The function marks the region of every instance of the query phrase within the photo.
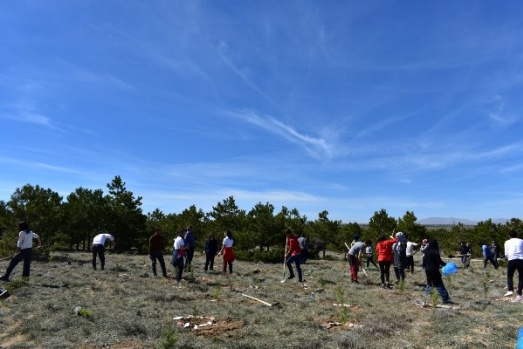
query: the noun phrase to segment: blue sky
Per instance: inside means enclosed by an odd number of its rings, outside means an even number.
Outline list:
[[[183,1],[166,0],[136,1],[20,1],[0,6],[0,199],[6,201],[15,190],[27,183],[52,189],[65,197],[77,188],[103,189],[118,174],[136,196],[142,196],[145,214],[157,208],[166,213],[178,213],[194,204],[206,212],[232,194],[239,207],[248,211],[258,202],[274,204],[276,213],[284,206],[296,209],[313,221],[325,209],[331,219],[365,223],[382,207],[394,218],[412,210],[418,218],[455,217],[482,220],[490,218],[523,218],[523,122],[523,3],[519,1],[490,2],[486,1]]]

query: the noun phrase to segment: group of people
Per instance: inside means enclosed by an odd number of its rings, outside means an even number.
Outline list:
[[[499,269],[500,246],[494,241],[492,241],[491,245],[481,244],[481,248],[483,257],[483,267],[486,268],[489,262],[495,269]],[[470,260],[472,256],[472,248],[470,243],[461,242],[459,249],[459,255],[464,268],[468,268],[470,265]]]
[[[405,280],[405,270],[414,272],[414,247],[419,245],[412,242],[400,231],[388,237],[382,236],[377,240],[376,249],[382,287],[390,289],[390,267],[393,265],[397,284]],[[447,265],[441,258],[437,241],[423,239],[420,249],[422,256],[422,265],[426,275],[426,295],[430,294],[432,288],[436,289],[445,304],[452,303],[442,279],[440,267]],[[508,263],[507,274],[507,291],[504,297],[511,297],[514,293],[513,276],[518,270],[518,284],[516,290],[516,297],[513,302],[523,303],[523,240],[518,238],[516,230],[510,230],[508,239],[503,246]],[[27,222],[21,221],[19,225],[19,233],[17,243],[17,253],[12,257],[6,270],[0,281],[9,281],[12,272],[19,262],[24,261],[22,277],[29,278],[32,253],[33,240],[37,239],[39,249],[42,245],[40,237],[29,229]],[[179,283],[184,271],[191,271],[195,245],[195,239],[191,225],[186,229],[181,229],[174,241],[171,265],[177,268],[176,279]],[[233,250],[234,241],[231,233],[228,229],[224,235],[221,249],[218,253],[218,244],[214,234],[210,234],[205,243],[205,262],[204,271],[213,270],[215,256],[219,254],[223,256],[223,273],[228,271],[232,274],[235,257]],[[299,282],[304,282],[301,266],[309,257],[305,238],[297,236],[290,228],[286,232],[285,264],[289,271],[289,279],[296,278],[291,263],[295,264]],[[362,254],[367,254],[367,268],[370,262],[377,267],[373,259],[372,241],[361,241],[359,236],[355,236],[354,240],[348,250],[348,257],[352,282],[358,283],[358,274]],[[153,275],[157,276],[157,262],[159,262],[163,276],[168,277],[163,254],[166,244],[159,227],[149,239],[149,256],[151,260]],[[95,236],[92,243],[92,268],[97,270],[97,256],[100,261],[101,270],[105,269],[105,243],[109,240],[110,244],[116,240],[111,234],[102,233]],[[497,257],[500,248],[494,243],[489,247],[483,244],[484,266],[489,261],[498,269]],[[461,243],[460,254],[462,258],[471,255],[470,244]]]
[[[387,288],[391,288],[390,279],[390,267],[393,266],[396,277],[396,284],[405,279],[405,271],[414,272],[414,254],[418,251],[414,251],[414,247],[419,245],[411,241],[401,232],[399,232],[389,237],[381,236],[377,242],[376,249],[378,265],[374,262],[374,253],[371,240],[361,241],[359,235],[355,235],[350,247],[348,247],[348,259],[352,283],[358,283],[358,272],[360,268],[360,261],[363,254],[366,256],[367,264],[367,269],[371,263],[380,270],[380,275],[382,287]]]
[[[181,280],[184,271],[192,272],[192,262],[196,244],[192,224],[186,229],[181,229],[174,241],[171,265],[177,269],[175,278],[178,282]],[[231,275],[233,271],[233,262],[235,258],[233,247],[234,242],[231,231],[227,230],[224,235],[222,243],[222,248],[218,252],[218,243],[213,232],[209,235],[205,243],[205,253],[206,259],[204,269],[205,273],[209,270],[214,270],[214,261],[217,254],[223,255],[223,273],[226,273],[227,267]],[[155,233],[149,238],[149,256],[152,262],[152,271],[154,276],[157,276],[157,272],[156,265],[158,261],[162,270],[163,277],[167,277],[167,273],[163,253],[165,246],[165,242],[160,228],[156,228]]]
[[[390,267],[393,266],[397,284],[405,281],[405,271],[414,272],[414,256],[416,252],[413,248],[419,245],[411,241],[402,232],[398,232],[388,237],[384,236],[379,237],[376,246],[377,259],[380,271],[381,284],[383,288],[391,288],[390,271]],[[434,287],[442,297],[443,303],[448,304],[452,303],[442,280],[442,275],[438,269],[447,264],[440,257],[438,244],[436,240],[423,240],[420,250],[423,255],[423,268],[425,272],[427,281],[426,288],[426,294],[430,293]],[[373,258],[372,243],[370,240],[364,241],[360,241],[359,236],[356,236],[348,253],[348,257],[351,276],[351,281],[358,284],[358,273],[360,265],[360,260],[363,250],[367,256],[367,267],[369,264],[369,259],[375,265]]]

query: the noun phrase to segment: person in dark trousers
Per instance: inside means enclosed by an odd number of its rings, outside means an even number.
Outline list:
[[[374,252],[372,247],[372,243],[369,239],[366,244],[365,252],[367,263],[366,261],[366,266],[368,269],[371,262],[377,269],[380,269],[374,260]]]
[[[92,266],[95,271],[97,269],[96,260],[97,255],[100,260],[101,270],[104,270],[105,266],[105,244],[106,240],[110,240],[109,247],[111,249],[111,243],[116,239],[110,234],[102,233],[97,235],[93,238],[92,247]]]
[[[482,251],[484,258],[484,262],[483,264],[485,269],[487,266],[487,262],[490,261],[490,263],[495,267],[493,268],[498,269],[499,266],[495,258],[495,256],[493,252],[491,251],[490,247],[485,244],[483,244],[482,247]]]
[[[300,253],[301,259],[301,264],[305,264],[309,257],[309,255],[307,243],[306,239],[304,236],[300,236],[298,239],[301,251]]]
[[[204,269],[206,273],[209,269],[213,271],[215,257],[218,251],[218,243],[213,233],[211,233],[206,241],[205,246],[205,251],[206,259]]]
[[[506,256],[508,262],[507,275],[507,286],[508,292],[503,296],[507,297],[512,296],[514,292],[513,277],[516,270],[518,271],[518,276],[517,297],[511,302],[519,303],[523,302],[522,292],[523,288],[523,240],[516,237],[518,236],[517,231],[513,230],[509,230],[509,240],[506,241],[504,245],[505,256]]]
[[[406,243],[406,270],[413,274],[414,270],[414,256],[416,252],[415,250],[414,252],[414,248],[418,246],[418,244],[413,242],[407,237],[405,237],[407,242]]]
[[[470,265],[470,261],[471,255],[470,246],[464,242],[461,242],[459,251],[460,255],[460,258],[463,265],[463,268],[467,269]]]
[[[498,242],[492,241],[490,247],[491,250],[494,256],[494,259],[498,265],[499,267],[499,263],[498,261],[500,257],[500,246],[496,243]]]
[[[383,289],[384,288],[390,288],[390,267],[393,261],[393,255],[392,246],[397,240],[392,236],[388,240],[386,236],[380,236],[377,242],[376,249],[378,256],[378,263],[380,267],[380,276]]]
[[[185,271],[191,271],[191,264],[193,259],[195,248],[195,238],[193,233],[193,229],[192,225],[189,225],[186,232],[184,237],[185,243],[187,247],[186,252],[185,267]]]
[[[423,267],[425,271],[427,282],[425,293],[426,297],[430,295],[432,288],[435,288],[441,297],[444,304],[453,304],[445,287],[442,279],[442,275],[439,269],[440,266],[444,266],[447,264],[440,258],[439,248],[438,244],[436,240],[429,240],[427,245],[424,250]]]
[[[42,246],[40,237],[35,233],[30,230],[28,225],[25,221],[19,222],[19,236],[17,242],[17,252],[12,258],[6,270],[4,275],[0,279],[0,280],[5,281],[9,281],[12,272],[19,262],[23,261],[23,272],[22,276],[29,279],[30,273],[30,268],[32,257],[32,249],[33,239],[36,239],[38,242],[38,248]]]
[[[407,265],[406,250],[406,238],[402,232],[398,232],[395,236],[397,241],[392,245],[393,257],[393,264],[396,277],[396,283],[399,284],[399,282],[405,280],[405,269]]]
[[[289,271],[289,275],[288,279],[293,279],[295,276],[292,266],[293,261],[294,262],[298,275],[298,282],[304,282],[302,276],[302,272],[300,264],[301,258],[301,254],[300,256],[301,251],[297,237],[291,229],[287,229],[286,232],[287,242],[288,246],[286,258],[286,262],[285,263]]]
[[[163,236],[160,228],[156,228],[154,234],[150,237],[149,242],[149,256],[151,260],[152,264],[152,272],[154,276],[157,276],[157,272],[156,265],[157,261],[158,261],[162,270],[162,275],[167,278],[167,273],[163,253],[164,248],[165,250],[165,240]]]

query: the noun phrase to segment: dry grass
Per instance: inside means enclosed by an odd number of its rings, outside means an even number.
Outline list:
[[[329,260],[313,260],[303,266],[306,282],[306,288],[293,279],[282,283],[282,265],[235,263],[235,272],[231,277],[216,273],[203,274],[203,258],[197,255],[193,263],[194,273],[185,275],[179,288],[173,279],[151,277],[149,260],[143,256],[109,255],[105,271],[90,269],[90,254],[76,253],[70,255],[72,263],[68,264],[64,255],[56,254],[50,263],[34,262],[29,283],[20,281],[21,265],[17,267],[13,282],[6,284],[12,296],[0,302],[0,349],[27,348],[237,348],[299,348],[303,349],[334,348],[462,348],[514,348],[523,304],[513,304],[502,299],[505,283],[504,270],[483,269],[481,263],[475,263],[467,270],[460,269],[457,275],[445,280],[451,297],[458,305],[452,308],[422,307],[424,275],[419,265],[413,275],[408,274],[404,289],[385,290],[379,287],[379,273],[375,268],[367,270],[368,278],[360,273],[360,284],[350,284],[346,263],[337,254]],[[90,310],[89,316],[78,316],[72,312],[77,305]],[[274,306],[266,305],[242,294],[257,298]],[[7,267],[7,262],[2,262],[0,269]]]

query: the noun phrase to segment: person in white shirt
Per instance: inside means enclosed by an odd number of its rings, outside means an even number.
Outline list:
[[[28,225],[25,221],[19,222],[19,228],[20,230],[17,245],[18,252],[13,256],[4,275],[0,279],[0,280],[5,281],[9,281],[11,273],[19,262],[23,260],[24,261],[23,270],[23,277],[29,278],[30,274],[30,268],[32,256],[32,247],[33,239],[37,239],[38,243],[37,249],[41,247],[41,241],[39,236],[30,230]]]
[[[414,248],[416,246],[418,246],[418,244],[411,241],[407,237],[406,251],[406,255],[407,263],[406,267],[407,271],[410,271],[412,275],[414,271],[414,253],[415,255]]]
[[[513,277],[516,270],[518,271],[518,278],[517,297],[511,302],[515,302],[519,303],[523,302],[522,292],[523,288],[523,240],[518,238],[517,237],[517,231],[513,230],[509,230],[509,235],[510,239],[506,241],[504,245],[505,255],[508,261],[507,276],[507,286],[508,292],[503,296],[507,297],[512,296],[514,292],[513,281]]]
[[[105,264],[105,244],[106,240],[110,240],[109,247],[111,247],[111,242],[115,240],[112,234],[102,233],[95,236],[92,243],[92,265],[94,270],[98,269],[97,268],[96,263],[96,257],[100,258],[101,270],[104,270]]]
[[[178,283],[181,281],[184,269],[184,259],[186,252],[190,245],[186,244],[184,237],[185,235],[185,230],[181,229],[178,233],[178,235],[174,241],[173,251],[173,255],[171,263],[172,266],[178,269],[175,277]]]

